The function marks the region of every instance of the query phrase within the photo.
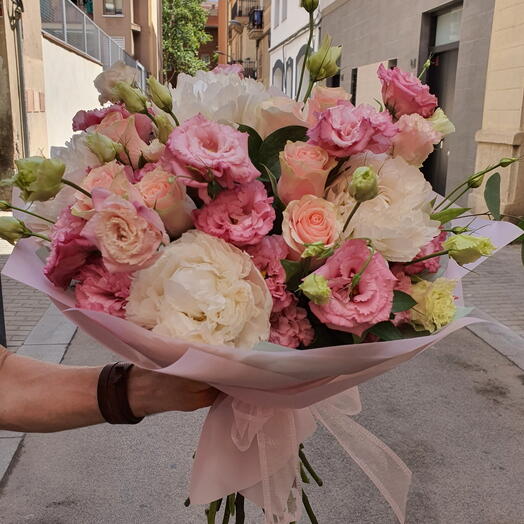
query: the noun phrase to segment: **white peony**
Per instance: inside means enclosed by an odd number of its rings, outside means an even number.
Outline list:
[[[244,124],[256,129],[259,122],[260,104],[271,97],[270,92],[266,90],[263,84],[249,78],[241,79],[238,74],[223,74],[210,72],[198,71],[195,76],[184,74],[179,74],[176,88],[172,89],[173,101],[173,110],[178,119],[182,122],[200,113],[208,119],[228,124]]]
[[[343,224],[356,203],[347,190],[352,175],[356,168],[365,165],[372,167],[378,174],[379,193],[377,197],[362,204],[352,219],[346,232],[348,236],[371,239],[375,248],[388,260],[398,262],[406,262],[412,260],[418,253],[422,247],[439,234],[439,222],[430,219],[431,209],[430,202],[433,197],[431,185],[425,179],[419,169],[406,163],[401,157],[393,159],[385,155],[374,155],[369,153],[354,156],[344,167],[343,173],[327,191],[326,198],[337,205],[340,220]]]
[[[268,339],[270,326],[269,318],[272,306],[272,299],[264,280],[248,255],[222,240],[192,229],[167,247],[154,265],[137,273],[132,283],[127,310],[128,319],[159,334],[204,343],[249,348],[257,343]]]

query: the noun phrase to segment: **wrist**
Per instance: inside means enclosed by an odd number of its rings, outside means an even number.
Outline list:
[[[133,365],[128,377],[128,399],[131,410],[136,417],[144,417],[156,413],[153,407],[154,405],[153,399],[154,387],[152,380],[152,372]]]

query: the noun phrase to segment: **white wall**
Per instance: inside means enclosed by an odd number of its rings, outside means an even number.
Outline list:
[[[382,88],[381,83],[377,75],[377,71],[381,63],[387,68],[389,63],[387,62],[379,62],[359,67],[358,69],[357,76],[356,104],[368,104],[376,108],[377,104],[376,100],[382,100],[382,96],[381,92]]]
[[[98,94],[93,82],[97,75],[102,72],[102,66],[97,64],[42,37],[43,41],[43,54],[45,85],[45,98],[47,119],[48,141],[50,147],[63,145],[73,133],[72,128],[72,120],[77,111],[82,109],[87,110],[99,107]]]
[[[272,47],[278,46],[284,40],[301,28],[307,26],[310,17],[304,8],[300,7],[300,0],[272,0],[271,5],[271,43]],[[287,16],[285,20],[282,20],[282,15],[285,10],[284,6],[287,2]],[[278,17],[278,25],[276,22]]]

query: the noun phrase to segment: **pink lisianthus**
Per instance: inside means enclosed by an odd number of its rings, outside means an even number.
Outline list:
[[[81,233],[86,223],[86,221],[71,214],[69,206],[62,211],[57,221],[52,228],[51,237],[51,250],[44,269],[44,273],[49,280],[58,287],[66,288],[80,268],[84,265],[89,255],[97,249],[90,240],[83,237]]]
[[[429,86],[423,84],[416,76],[411,73],[403,71],[396,67],[392,69],[386,69],[382,63],[378,69],[377,73],[382,85],[382,94],[383,100],[388,109],[398,118],[404,115],[415,113],[419,114],[425,118],[430,117],[434,112],[437,106],[437,97],[429,92]]]
[[[388,320],[392,309],[393,293],[397,280],[388,267],[386,262],[380,253],[375,253],[356,286],[352,288],[353,277],[363,269],[369,258],[371,252],[365,241],[358,239],[353,239],[345,242],[315,273],[327,279],[332,295],[328,303],[324,305],[310,303],[311,311],[316,315],[318,319],[332,329],[352,333],[360,337],[368,329],[380,322]]]
[[[407,265],[404,266],[404,272],[409,275],[416,275],[424,272],[433,273],[437,273],[440,268],[440,257],[434,257],[423,261]],[[440,234],[423,247],[414,259],[417,259],[443,250],[443,243],[447,237],[447,233],[443,230]]]
[[[245,250],[253,259],[255,265],[263,275],[267,286],[273,299],[273,305],[272,312],[276,313],[289,306],[294,301],[294,295],[287,290],[286,285],[286,273],[280,261],[288,258],[289,250],[282,236],[278,235],[265,236],[258,245],[248,246]]]
[[[312,127],[318,123],[318,119],[321,113],[326,110],[337,105],[340,101],[347,101],[350,99],[350,95],[343,87],[324,87],[316,85],[313,89],[311,98],[308,100],[306,108],[307,119],[309,127]]]
[[[348,100],[324,111],[319,117],[317,124],[308,131],[309,142],[322,148],[332,156],[340,158],[346,157],[367,151],[377,154],[386,153],[391,147],[393,137],[398,133],[398,128],[393,122],[390,114],[386,112],[379,112],[369,105],[363,104],[355,107]]]
[[[404,268],[400,265],[394,265],[390,270],[397,279],[394,290],[401,291],[411,296],[412,287],[412,283],[410,278],[403,270]],[[411,310],[404,311],[395,313],[392,322],[396,327],[403,324],[409,323],[411,319]]]
[[[131,283],[131,273],[113,273],[107,270],[101,258],[98,257],[87,264],[83,266],[75,277],[79,282],[75,285],[76,307],[96,311],[104,312],[116,317],[125,318],[125,311]]]
[[[114,112],[120,113],[126,119],[130,114],[124,106],[119,104],[114,104],[104,108],[89,110],[88,111],[82,110],[78,111],[73,118],[73,131],[85,131],[89,128],[100,123],[107,114]]]
[[[309,321],[306,310],[296,305],[296,299],[291,304],[277,313],[273,313],[270,318],[271,324],[271,329],[269,338],[269,342],[291,348],[306,347],[314,340],[315,334],[314,330]]]
[[[168,233],[173,237],[177,237],[192,227],[193,224],[192,213],[195,208],[193,201],[187,196],[185,186],[170,173],[164,170],[161,165],[157,164],[147,164],[141,171],[141,179],[135,186],[142,196],[147,206],[155,210],[161,218]]]
[[[211,72],[217,74],[237,74],[242,80],[244,77],[244,68],[242,64],[238,63],[232,64],[220,64],[215,67]]]
[[[431,123],[417,113],[407,115],[403,115],[397,123],[400,132],[393,138],[393,157],[401,156],[408,163],[417,167],[421,167],[423,163],[434,150],[434,146],[442,140],[443,136],[440,132],[436,131]]]
[[[280,154],[281,176],[278,182],[278,194],[283,203],[286,205],[293,200],[298,200],[303,196],[308,194],[320,197],[324,194],[325,183],[330,171],[335,167],[336,161],[330,157],[326,151],[319,147],[305,142],[294,142],[288,141],[284,149]]]
[[[169,241],[165,228],[158,214],[146,206],[138,193],[129,195],[132,201],[127,200],[104,189],[95,188],[92,192],[93,207],[95,211],[83,229],[82,235],[98,248],[102,254],[105,266],[111,272],[131,272],[148,267],[156,260],[159,247],[163,243],[167,245]]]
[[[256,180],[248,184],[238,186],[237,188],[223,191],[213,200],[202,208],[193,212],[195,227],[200,230],[240,247],[257,244],[267,235],[272,228],[275,217],[275,211],[272,206],[273,198],[268,196],[264,185]]]
[[[248,134],[240,132],[231,127],[208,120],[202,115],[198,114],[173,130],[167,143],[162,162],[167,170],[179,176],[186,185],[205,189],[212,180],[224,188],[233,189],[236,185],[250,183],[259,176],[259,172],[252,164],[248,154]]]

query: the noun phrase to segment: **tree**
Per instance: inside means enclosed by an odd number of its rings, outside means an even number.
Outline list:
[[[177,74],[182,73],[194,74],[198,70],[207,68],[207,64],[198,57],[198,52],[201,46],[209,41],[211,37],[205,30],[207,19],[207,13],[201,5],[201,0],[163,0],[163,38],[164,72],[170,82]]]

